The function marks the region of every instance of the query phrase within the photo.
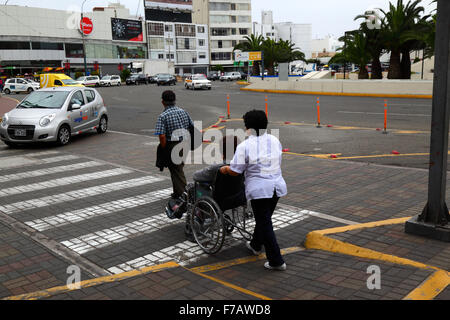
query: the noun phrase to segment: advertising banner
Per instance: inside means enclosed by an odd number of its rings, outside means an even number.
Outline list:
[[[111,18],[112,32],[112,40],[128,41],[133,42],[143,42],[143,33],[142,22],[138,20],[121,19],[117,18]]]

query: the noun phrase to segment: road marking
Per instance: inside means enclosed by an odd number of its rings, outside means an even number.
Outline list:
[[[70,165],[59,166],[51,168],[46,168],[33,171],[26,171],[8,175],[0,176],[0,182],[6,182],[24,179],[34,177],[38,177],[46,175],[77,170],[94,167],[97,166],[101,166],[102,164],[98,162],[94,161],[88,161],[88,162],[72,164]]]
[[[338,111],[338,113],[351,114],[357,114],[376,115],[384,115],[384,113],[365,112],[361,112],[343,111]],[[409,116],[426,117],[431,117],[431,115],[427,114],[412,114],[394,113],[389,113],[390,117],[391,115],[398,116]]]
[[[450,277],[448,272],[439,268],[419,262],[372,250],[367,248],[361,247],[325,236],[327,235],[336,234],[356,230],[399,224],[403,224],[412,218],[410,217],[402,218],[392,219],[342,227],[313,231],[308,234],[305,241],[305,247],[308,249],[322,250],[330,252],[343,254],[367,259],[383,261],[395,264],[406,265],[417,268],[436,271],[430,277],[403,299],[432,300],[450,284]]]
[[[342,155],[341,153],[329,154],[304,154],[289,152],[283,152],[283,154],[289,155],[293,155],[307,157],[321,159],[329,159],[334,155],[338,156]]]
[[[25,167],[34,165],[45,164],[49,164],[53,163],[66,161],[80,159],[78,156],[71,155],[67,155],[65,156],[61,156],[48,158],[42,159],[35,159],[31,162],[27,164],[22,164],[24,165],[14,163],[8,168],[0,168],[0,171],[11,168],[14,168],[19,166],[21,167]],[[8,158],[9,157],[0,157],[0,161],[1,160]]]
[[[39,160],[27,158],[28,157],[18,156],[12,156],[10,157],[4,157],[0,158],[0,169],[8,169],[12,168],[19,167],[26,165],[38,164]]]
[[[88,181],[121,175],[124,174],[131,173],[132,171],[126,169],[118,168],[120,169],[115,169],[104,171],[63,178],[56,179],[38,183],[23,185],[5,189],[0,190],[0,197],[4,197],[22,193],[35,191],[50,188],[54,188],[78,183]]]
[[[72,284],[73,286],[78,285],[78,288],[76,287],[61,286],[48,289],[31,293],[24,294],[16,296],[8,297],[1,300],[35,300],[44,298],[72,291],[108,283],[117,282],[128,279],[138,276],[178,267],[180,266],[173,262],[163,264],[159,265],[141,269],[142,270],[135,270],[117,275],[113,275],[82,281],[78,283]]]
[[[53,205],[71,201],[80,200],[85,198],[122,190],[140,186],[146,185],[165,180],[163,177],[154,177],[150,176],[146,177],[116,182],[112,183],[88,188],[80,189],[64,193],[18,202],[6,205],[0,205],[0,210],[6,214],[12,214],[29,210]]]
[[[409,154],[401,154],[397,155],[391,154],[373,155],[367,156],[359,156],[345,157],[341,157],[331,160],[341,160],[356,159],[373,158],[392,157],[419,156],[428,156],[431,154],[427,153],[413,153]]]
[[[127,271],[145,266],[149,266],[166,261],[177,261],[180,265],[185,266],[208,256],[197,244],[189,241],[185,241],[160,250],[117,265],[108,269],[109,272],[116,273]],[[292,210],[281,208],[275,211],[272,217],[273,227],[274,231],[280,230],[310,217],[305,211],[300,209]],[[236,229],[231,235],[227,235],[225,240],[224,247],[232,247],[243,244],[242,243],[243,238]],[[185,222],[185,220],[178,220],[179,224]],[[254,225],[254,220],[252,222]]]
[[[88,220],[93,218],[110,214],[132,208],[149,204],[166,198],[168,193],[172,189],[167,189],[148,193],[133,197],[126,198],[100,204],[86,208],[63,213],[52,216],[25,222],[25,224],[40,232],[54,228],[58,228],[70,224]]]

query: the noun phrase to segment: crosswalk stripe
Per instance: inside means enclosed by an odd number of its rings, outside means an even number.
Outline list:
[[[185,241],[163,249],[110,268],[107,270],[114,274],[139,268],[154,265],[165,261],[176,261],[182,265],[186,265],[202,258],[208,257],[197,244],[187,241]],[[274,231],[282,229],[310,217],[309,212],[310,211],[298,209],[296,210],[276,209],[272,217],[273,227]],[[234,230],[232,235],[226,237],[224,247],[233,247],[241,244],[243,239],[243,238],[237,230]],[[254,224],[254,220],[252,220],[253,226]]]
[[[20,172],[18,173],[0,176],[0,182],[6,182],[24,179],[27,178],[38,177],[58,173],[71,171],[98,166],[102,165],[102,163],[94,161],[88,161],[88,162],[59,166],[51,168],[47,168],[31,171]]]
[[[32,157],[42,156],[46,155],[50,155],[61,154],[60,152],[56,151],[40,151],[42,152],[28,153],[23,154],[23,156]]]
[[[115,213],[116,212],[141,206],[155,202],[166,198],[172,189],[165,189],[136,196],[105,203],[86,208],[63,213],[57,215],[31,221],[25,222],[25,224],[41,232],[49,229],[61,227],[69,224],[83,221],[97,217]]]
[[[120,168],[104,171],[85,174],[81,175],[62,178],[47,181],[38,183],[18,186],[1,190],[0,191],[0,197],[10,196],[13,195],[18,194],[50,188],[59,187],[82,182],[87,181],[120,175],[123,174],[131,173],[131,170]]]
[[[112,228],[104,229],[99,231],[61,242],[61,244],[79,254],[84,254],[88,252],[128,240],[130,236],[152,232],[161,229],[165,227],[183,222],[182,220],[169,220],[165,214],[160,214],[158,215],[131,222],[124,225],[120,225]],[[164,199],[171,194],[172,189],[160,190],[159,200]],[[141,205],[145,204],[145,200],[141,199],[138,205]]]
[[[6,205],[0,205],[0,211],[9,215],[20,212],[23,212],[27,210],[35,209],[49,206],[76,200],[80,200],[89,197],[96,196],[112,192],[150,184],[164,180],[164,177],[157,177],[150,176],[139,178],[116,182],[98,186],[81,189],[59,194],[14,203]]]
[[[29,163],[20,164],[16,165],[13,163],[9,166],[5,168],[0,168],[0,172],[4,170],[11,169],[19,167],[23,168],[36,165],[45,164],[51,164],[53,163],[66,161],[80,159],[80,157],[72,155],[65,155],[63,156],[59,156],[41,159],[34,159],[34,160],[29,162]],[[19,156],[18,154],[17,156],[5,157],[0,157],[1,162],[10,160],[8,161],[14,162]],[[24,156],[19,158],[24,159]],[[25,157],[25,159],[29,159],[27,158]]]

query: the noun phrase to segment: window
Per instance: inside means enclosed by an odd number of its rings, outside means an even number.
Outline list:
[[[175,30],[176,36],[182,36],[195,37],[196,35],[195,27],[194,25],[180,24],[176,24],[175,26]]]
[[[95,93],[91,90],[85,90],[85,93],[87,100],[88,103],[93,102],[95,99]]]
[[[32,50],[64,50],[64,48],[63,43],[55,43],[37,42],[32,42]]]
[[[228,11],[231,9],[231,5],[230,3],[216,2],[210,2],[209,7],[210,5],[210,11]]]
[[[8,79],[6,83],[8,84],[12,84],[15,83],[16,80],[14,79]]]
[[[163,60],[164,58],[164,54],[158,54],[158,59]]]
[[[206,53],[204,52],[200,52],[198,58],[201,59],[206,59]]]
[[[149,48],[153,50],[158,49],[164,49],[164,38],[153,38],[153,37],[148,39],[149,47]]]
[[[166,38],[165,41],[166,41],[166,45],[169,46],[173,46],[174,42],[175,41],[171,38]]]
[[[177,53],[177,60],[179,64],[182,63],[197,63],[197,53],[195,52],[185,51],[187,52],[180,51],[178,52]]]
[[[245,11],[249,11],[251,10],[250,5],[250,4],[239,3],[238,5],[237,3],[238,8],[237,6],[238,10]]]
[[[171,25],[165,25],[165,32],[173,32],[173,26]]]
[[[239,29],[240,35],[248,35],[248,29],[242,28]]]
[[[224,41],[220,40],[218,42],[218,48],[223,48],[223,42]]]
[[[15,42],[4,41],[0,41],[0,50],[30,50],[30,42],[19,42],[15,41]]]
[[[83,106],[84,104],[84,100],[83,95],[81,91],[78,91],[74,93],[70,101],[70,106],[76,104]]]
[[[66,55],[67,58],[82,58],[83,56],[83,46],[82,44],[72,43],[66,43],[65,47]]]
[[[231,6],[231,10],[236,10],[236,4],[232,3]]]
[[[194,50],[196,49],[196,39],[192,38],[177,38],[177,49],[181,49]]]
[[[230,18],[230,16],[224,15],[211,15],[210,18],[210,23],[228,23],[232,22]]]
[[[231,16],[230,19],[231,17],[231,22],[233,23],[237,23],[235,22],[237,21],[236,16]]]
[[[233,28],[232,27],[231,32],[232,35],[236,35],[236,30],[237,29]]]
[[[229,30],[231,29],[225,28],[211,28],[211,35],[214,36],[228,36],[229,34]]]
[[[247,23],[251,22],[251,17],[249,16],[238,16],[237,19],[238,17],[237,22],[240,23]]]
[[[205,33],[205,27],[203,26],[198,26],[197,29],[197,33]]]
[[[63,85],[61,81],[59,80],[55,80],[54,83],[55,86],[62,86]]]
[[[232,46],[233,48],[237,45],[237,41],[236,40],[232,40],[231,44],[232,42]]]
[[[198,46],[201,47],[205,46],[205,40],[203,39],[199,39],[198,42]]]
[[[212,61],[227,60],[231,60],[231,53],[229,52],[212,52],[211,55],[211,59]]]
[[[174,60],[174,54],[167,54],[166,57],[167,59]]]
[[[21,79],[18,79],[16,80],[18,84],[27,84],[27,82]]]
[[[162,23],[148,23],[147,27],[148,29],[148,35],[164,35],[164,24]]]

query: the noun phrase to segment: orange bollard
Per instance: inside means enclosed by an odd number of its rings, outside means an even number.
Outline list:
[[[231,116],[230,109],[230,98],[228,94],[227,97],[227,109],[228,119],[230,119],[230,114]]]
[[[268,119],[268,98],[269,97],[265,96],[265,108],[266,116]]]
[[[320,99],[318,96],[317,101],[317,107],[318,119],[318,123],[317,128],[321,128],[320,110]]]
[[[388,109],[387,104],[387,100],[384,100],[384,130],[383,134],[387,134],[388,133],[387,130],[387,107]]]

